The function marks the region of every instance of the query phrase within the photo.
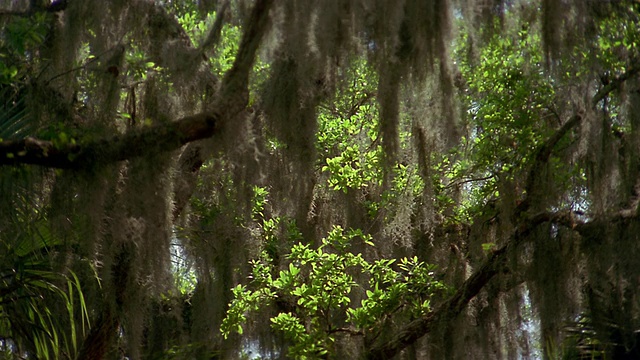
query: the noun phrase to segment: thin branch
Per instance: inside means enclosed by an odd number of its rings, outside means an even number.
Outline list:
[[[619,89],[624,82],[640,72],[640,60],[633,61],[633,65],[629,68],[622,74],[613,80],[603,87],[596,93],[592,99],[592,106],[595,108],[599,102],[615,90]]]
[[[340,333],[346,333],[353,336],[363,336],[364,334],[362,331],[354,329],[355,328],[332,328],[329,332],[329,334],[342,332]]]
[[[496,174],[492,174],[484,177],[474,178],[470,178],[463,180],[459,181],[455,181],[445,186],[444,188],[447,189],[458,186],[473,182],[482,181],[488,180],[496,177]]]
[[[221,36],[222,29],[224,24],[224,19],[229,8],[230,2],[227,0],[220,7],[216,14],[216,19],[209,33],[204,41],[198,49],[200,53],[203,53],[209,49],[209,48],[217,46],[220,40]]]
[[[118,51],[118,48],[123,45],[118,45],[108,49],[88,60],[83,64],[55,75],[45,81],[45,85],[47,85],[56,79],[66,75],[70,73],[85,69],[91,64],[99,60],[106,54],[110,52]]]

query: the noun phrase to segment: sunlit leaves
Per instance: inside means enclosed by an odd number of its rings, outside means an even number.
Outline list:
[[[270,257],[265,252],[260,259],[252,262],[253,269],[251,286],[238,285],[233,289],[234,297],[221,330],[225,337],[232,332],[243,333],[242,325],[250,313],[263,310],[266,305],[276,302],[284,303],[294,311],[282,311],[271,319],[272,327],[282,333],[290,341],[289,356],[296,358],[315,358],[332,353],[335,333],[343,329],[354,332],[373,331],[375,326],[383,325],[385,319],[395,314],[408,313],[414,316],[424,315],[430,311],[430,297],[446,288],[441,282],[435,279],[434,267],[419,261],[416,257],[402,260],[395,266],[395,259],[381,260],[370,263],[360,254],[354,254],[349,250],[357,240],[368,246],[373,246],[370,236],[359,230],[346,230],[336,225],[323,240],[321,246],[315,249],[309,245],[300,243],[292,247],[288,255],[288,266],[278,271]],[[355,289],[364,289],[365,298],[360,305],[352,304]]]
[[[436,162],[438,171],[444,178],[444,184],[435,186],[442,201],[447,202],[447,194],[463,190],[462,207],[458,211],[467,212],[472,207],[479,206],[499,196],[499,182],[513,184],[513,194],[517,197],[523,196],[525,178],[537,148],[563,119],[559,118],[555,103],[556,97],[554,82],[545,68],[540,34],[525,23],[517,30],[507,30],[494,36],[479,51],[477,59],[469,59],[468,39],[462,34],[456,53],[460,71],[467,88],[464,94],[469,130],[458,146]]]
[[[378,153],[370,151],[362,153],[358,145],[347,146],[341,154],[335,157],[326,159],[326,165],[322,167],[322,171],[327,171],[330,175],[328,181],[329,185],[332,189],[342,191],[346,193],[349,189],[359,189],[381,181],[381,174]]]
[[[224,25],[222,29],[221,43],[216,52],[216,56],[210,59],[214,71],[218,75],[222,75],[231,68],[235,60],[235,56],[237,52],[238,46],[241,36],[241,30],[239,27],[230,25]],[[261,65],[265,65],[259,62],[257,63]]]
[[[366,272],[370,275],[369,288],[366,292],[366,298],[362,300],[361,307],[348,310],[349,319],[359,327],[371,330],[383,319],[395,313],[408,312],[411,316],[416,317],[427,314],[431,308],[431,299],[434,294],[440,293],[446,289],[445,285],[436,279],[434,271],[435,267],[420,261],[415,257],[401,259],[397,265],[397,271],[391,266],[395,263],[395,259],[383,259],[367,265]]]
[[[328,183],[331,188],[338,191],[346,192],[377,184],[381,181],[381,161],[382,149],[377,143],[378,113],[377,104],[373,96],[375,91],[376,77],[372,68],[360,59],[341,72],[339,81],[343,83],[332,98],[320,107],[316,145],[322,164],[321,170],[329,176]]]
[[[545,74],[539,35],[533,31],[523,30],[510,38],[503,35],[494,39],[481,51],[479,65],[461,65],[462,74],[467,78],[471,92],[468,100],[470,117],[474,128],[470,134],[471,160],[477,169],[491,173],[504,172],[504,165],[516,168],[527,162],[532,150],[545,134],[545,117],[550,116],[548,111],[552,106],[554,91],[549,77]],[[505,168],[509,173],[511,168]]]

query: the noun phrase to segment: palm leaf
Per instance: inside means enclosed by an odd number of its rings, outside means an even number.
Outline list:
[[[25,88],[21,88],[17,89],[12,86],[7,85],[0,87],[0,139],[12,139],[25,137],[33,133],[36,127],[34,118],[27,105],[27,92]]]
[[[78,346],[77,341],[78,335],[84,334],[89,326],[87,309],[79,280],[73,272],[59,273],[52,269],[52,262],[48,255],[48,244],[53,242],[44,238],[27,240],[27,236],[19,236],[14,244],[0,244],[4,248],[0,260],[0,340],[10,340],[15,346],[17,352],[30,354],[36,358],[53,359],[73,357],[77,351]],[[76,320],[81,324],[80,329],[76,325]]]

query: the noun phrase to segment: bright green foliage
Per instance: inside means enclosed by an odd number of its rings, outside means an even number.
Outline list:
[[[358,189],[367,186],[378,179],[380,171],[377,165],[378,159],[378,154],[371,152],[366,152],[362,153],[358,145],[349,146],[339,155],[335,157],[326,159],[327,165],[322,168],[323,171],[329,171],[331,175],[328,182],[332,189],[342,191],[346,193],[349,189]]]
[[[431,297],[447,289],[442,282],[435,280],[435,266],[419,261],[415,256],[411,258],[402,258],[397,266],[398,270],[394,270],[391,265],[395,263],[395,259],[383,259],[367,265],[365,272],[371,276],[369,283],[369,290],[366,290],[366,299],[362,300],[362,306],[358,308],[349,310],[349,317],[358,327],[372,331],[381,320],[397,312],[406,312],[412,317],[417,317],[427,314],[431,308]]]
[[[545,120],[551,115],[547,112],[551,109],[554,92],[550,79],[545,75],[539,35],[527,30],[521,30],[512,38],[497,35],[480,54],[481,61],[478,67],[462,63],[461,69],[474,96],[467,99],[473,127],[471,136],[463,146],[470,148],[470,159],[460,165],[459,171],[467,170],[482,174],[512,176],[530,161],[529,157],[539,142],[547,132]]]
[[[316,145],[321,157],[329,157],[343,150],[349,145],[359,140],[364,143],[374,142],[377,138],[378,116],[378,105],[374,97],[377,81],[377,77],[370,65],[362,59],[357,59],[338,76],[341,83],[333,97],[329,99],[320,107],[318,135]]]
[[[532,165],[532,155],[540,144],[562,120],[554,106],[555,92],[553,82],[545,70],[540,35],[524,26],[518,31],[496,35],[481,49],[476,63],[468,58],[467,36],[462,34],[456,56],[461,74],[468,87],[464,101],[466,105],[469,124],[468,135],[462,138],[460,145],[438,162],[437,171],[445,174],[446,182],[435,187],[441,203],[446,206],[449,201],[446,194],[448,190],[464,186],[465,197],[458,212],[458,219],[469,218],[464,213],[500,196],[498,182],[511,182],[516,196],[523,196],[525,171]]]
[[[364,58],[353,59],[353,63],[339,74],[339,86],[334,96],[321,106],[318,116],[318,129],[316,141],[320,164],[319,169],[326,177],[326,183],[329,189],[345,193],[360,191],[367,194],[367,199],[364,204],[371,218],[375,218],[381,209],[391,209],[401,195],[417,196],[424,190],[424,184],[415,165],[395,164],[391,169],[392,179],[390,188],[382,190],[382,186],[384,174],[382,165],[383,153],[379,135],[379,108],[375,96],[377,89],[378,77],[371,65],[366,63]],[[402,149],[410,148],[409,133],[401,130],[400,135]]]
[[[264,213],[265,207],[267,203],[267,198],[269,194],[268,190],[263,187],[255,186],[253,187],[252,210],[252,215],[255,220],[264,218]]]
[[[316,143],[320,159],[324,162],[321,171],[329,173],[328,184],[332,189],[344,192],[378,184],[382,181],[381,163],[382,149],[378,142],[377,130],[378,126],[378,107],[374,100],[375,87],[377,79],[370,66],[360,59],[350,67],[345,70],[341,79],[348,86],[341,86],[333,98],[321,107],[318,117],[318,131]]]
[[[368,246],[372,246],[371,237],[360,230],[345,230],[337,225],[322,242],[321,246],[316,249],[301,243],[294,245],[287,256],[288,266],[279,271],[267,253],[263,252],[261,258],[252,262],[253,272],[250,286],[238,285],[233,289],[234,299],[231,304],[221,329],[225,337],[232,332],[244,333],[242,327],[250,313],[266,309],[267,304],[275,304],[287,310],[280,310],[279,314],[271,318],[272,328],[281,332],[290,341],[289,356],[296,358],[316,358],[332,353],[336,334],[341,331],[349,331],[354,333],[372,331],[391,315],[406,312],[415,316],[422,315],[430,311],[430,300],[433,295],[444,290],[445,286],[434,278],[433,266],[421,262],[416,258],[401,260],[397,267],[393,267],[395,260],[380,260],[370,263],[360,254],[354,254],[349,251],[354,241],[361,241]],[[360,306],[353,306],[352,301],[359,293],[364,296]]]
[[[216,70],[220,76],[230,69],[233,63],[241,35],[241,30],[238,26],[225,25],[222,29],[222,34],[221,36],[222,42],[217,52],[216,56],[211,58],[211,63],[215,72]]]
[[[197,9],[192,9],[191,11],[187,11],[182,16],[178,16],[178,21],[187,34],[188,34],[191,41],[196,47],[200,45],[202,41],[207,34],[207,30],[211,28],[215,19],[215,12],[209,13],[203,16],[204,15],[198,13]]]

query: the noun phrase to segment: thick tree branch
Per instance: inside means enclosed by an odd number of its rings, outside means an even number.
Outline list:
[[[539,147],[535,155],[534,163],[529,171],[526,186],[526,196],[525,200],[521,202],[516,211],[517,217],[530,209],[532,199],[531,195],[535,189],[536,185],[537,175],[542,167],[548,162],[553,150],[560,140],[570,131],[580,125],[583,119],[583,115],[577,114],[566,122],[544,143]],[[640,63],[636,62],[628,70],[602,88],[595,94],[591,100],[591,106],[595,108],[600,101],[601,101],[613,91],[617,90],[627,80],[631,78],[640,72]]]
[[[387,359],[391,358],[426,334],[430,332],[434,324],[454,318],[460,314],[468,304],[496,274],[509,272],[506,260],[509,253],[525,240],[532,230],[543,223],[552,221],[574,229],[579,232],[589,229],[589,223],[577,224],[572,214],[559,214],[541,213],[532,217],[522,217],[519,226],[505,246],[492,253],[491,257],[470,277],[463,284],[454,295],[429,314],[413,321],[394,333],[391,339],[380,339],[369,345],[368,350],[365,354],[365,359]],[[526,197],[516,211],[516,215],[524,215],[529,208],[537,170],[548,161],[557,143],[569,132],[581,123],[583,116],[578,114],[571,118],[546,141],[537,151],[535,155],[535,161],[529,174]],[[635,64],[624,73],[596,93],[592,99],[592,103],[594,107],[611,92],[619,88],[623,82],[640,73],[640,64]]]
[[[218,120],[225,115],[224,108],[220,112],[204,113],[184,118],[175,122],[144,128],[131,133],[82,144],[61,144],[29,138],[18,140],[0,142],[0,165],[32,164],[55,168],[80,168],[87,167],[124,160],[153,152],[174,150],[189,142],[210,137],[214,134]]]
[[[434,324],[453,319],[461,313],[467,305],[495,275],[509,271],[507,264],[508,255],[527,238],[531,231],[541,224],[551,221],[566,224],[574,223],[571,214],[559,214],[541,213],[524,222],[513,235],[510,241],[503,247],[495,251],[479,270],[466,280],[453,296],[443,303],[436,309],[425,316],[411,322],[395,333],[392,338],[380,340],[370,345],[365,355],[365,359],[389,359],[396,355],[403,349],[412,344],[420,338],[430,332]]]
[[[235,94],[240,91],[247,92],[248,88],[249,75],[255,59],[258,48],[267,30],[269,22],[269,12],[274,0],[258,0],[255,4],[242,39],[235,59],[232,67],[225,75],[222,88],[219,95],[224,98],[227,96]]]
[[[268,24],[268,13],[273,0],[267,1],[259,1],[252,12],[250,22],[243,36],[239,51],[232,68],[223,80],[222,87],[217,98],[223,101],[238,96],[239,100],[237,104],[228,107],[241,111],[246,108],[248,101],[248,76],[254,63],[257,51]],[[177,219],[194,191],[199,170],[205,160],[206,153],[198,143],[191,143],[184,151],[179,160],[179,170],[181,174],[180,178],[175,189],[173,219]],[[228,7],[228,0],[222,6],[212,30],[207,40],[200,51],[205,51],[209,41],[216,42],[212,34],[221,30],[223,14]],[[246,74],[243,76],[238,76],[233,74]]]
[[[248,100],[248,79],[258,49],[268,24],[268,12],[274,0],[258,0],[255,5],[249,25],[244,34],[233,66],[224,77],[220,93],[211,111],[187,117],[170,123],[147,127],[129,133],[84,143],[72,144],[62,144],[30,138],[0,142],[0,165],[34,164],[46,167],[67,169],[87,167],[116,162],[151,153],[174,150],[188,143],[213,136],[220,128],[223,122],[231,119],[246,107]]]

